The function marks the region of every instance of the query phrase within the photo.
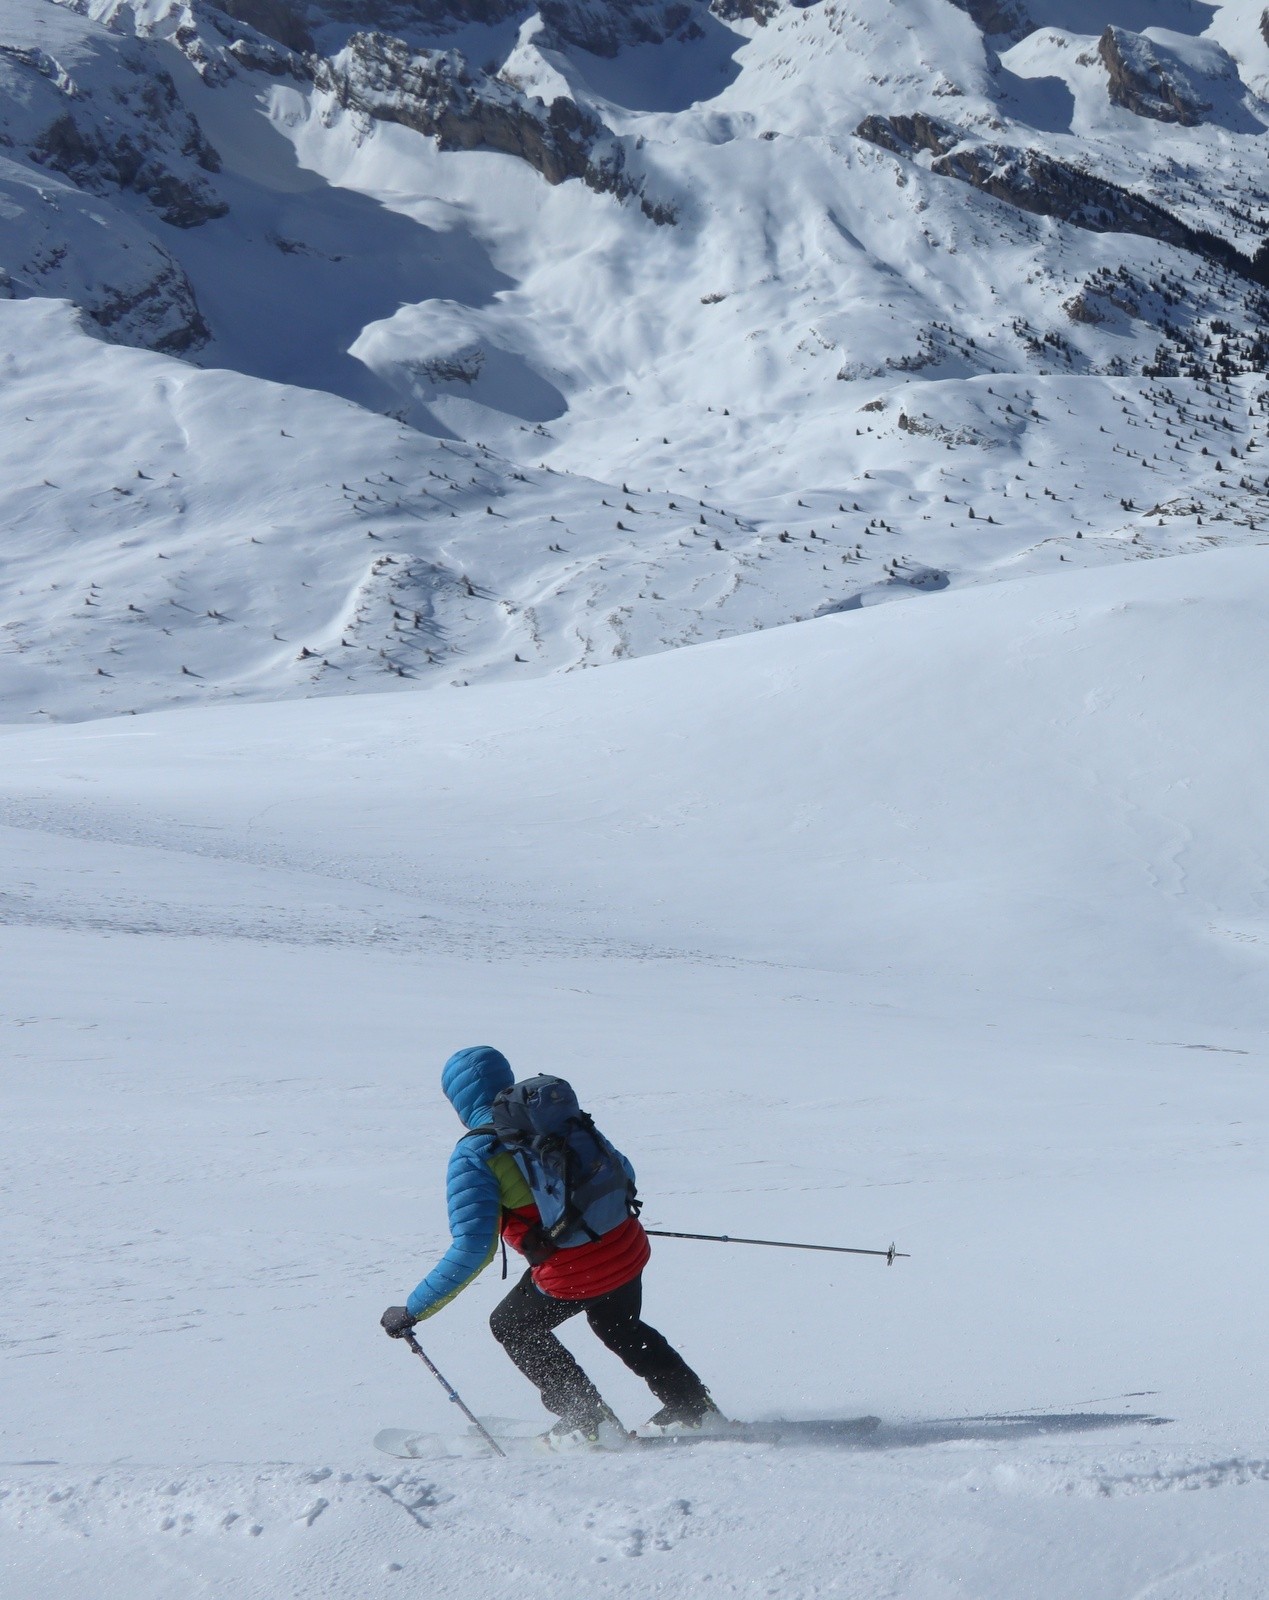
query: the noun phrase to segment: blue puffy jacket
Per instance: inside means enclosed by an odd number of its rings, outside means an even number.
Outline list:
[[[491,1134],[461,1138],[450,1157],[447,1174],[447,1202],[452,1241],[444,1256],[409,1296],[406,1308],[419,1321],[441,1309],[475,1278],[492,1259],[498,1246],[503,1209],[513,1210],[533,1205],[532,1194],[512,1156],[498,1148]],[[450,1057],[443,1070],[442,1089],[466,1127],[474,1128],[491,1122],[493,1096],[516,1080],[503,1053],[489,1046],[464,1048]]]

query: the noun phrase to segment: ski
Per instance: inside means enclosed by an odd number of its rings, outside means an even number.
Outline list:
[[[874,1416],[809,1421],[725,1422],[705,1429],[653,1434],[629,1433],[616,1445],[578,1446],[576,1450],[558,1452],[545,1443],[540,1431],[507,1431],[516,1426],[499,1419],[487,1419],[485,1424],[507,1455],[619,1453],[626,1449],[694,1447],[709,1444],[753,1444],[816,1447],[866,1442],[881,1426],[881,1419]],[[382,1453],[402,1459],[427,1459],[488,1456],[488,1446],[475,1431],[458,1437],[397,1428],[386,1428],[374,1435],[374,1447]]]

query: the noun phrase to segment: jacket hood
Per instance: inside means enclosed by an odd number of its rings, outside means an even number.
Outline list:
[[[512,1069],[505,1056],[492,1046],[462,1048],[450,1057],[443,1070],[441,1083],[443,1091],[467,1128],[474,1128],[491,1121],[493,1099],[499,1090],[511,1086],[515,1081]]]

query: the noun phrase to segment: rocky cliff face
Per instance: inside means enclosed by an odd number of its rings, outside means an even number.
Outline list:
[[[1165,58],[1150,39],[1115,26],[1108,26],[1100,39],[1098,52],[1109,74],[1108,92],[1112,103],[1143,117],[1190,126],[1196,125],[1211,107],[1205,103],[1177,63]]]
[[[765,24],[786,0],[307,0],[116,0],[55,0],[115,28],[132,28],[142,37],[160,36],[176,43],[207,83],[218,84],[232,79],[238,68],[307,77],[313,55],[320,52],[330,24],[351,25],[368,32],[395,37],[416,49],[434,42],[440,47],[455,30],[471,25],[490,26],[540,15],[543,25],[540,41],[549,48],[576,49],[611,59],[624,47],[698,38],[711,11],[724,20],[749,19]]]
[[[304,76],[304,53],[315,46],[306,21],[308,10],[300,0],[47,0],[104,25],[114,33],[134,33],[139,40],[158,38],[177,47],[208,85],[221,85],[233,79],[240,69]]]
[[[193,288],[179,264],[156,246],[151,247],[155,257],[150,273],[134,286],[116,282],[81,299],[81,305],[89,318],[109,340],[175,355],[190,355],[207,343],[212,334],[197,304]]]
[[[935,156],[929,170],[938,175],[954,178],[1022,210],[1060,220],[1089,231],[1134,234],[1199,254],[1222,268],[1261,284],[1267,281],[1261,257],[1248,258],[1223,239],[1190,227],[1160,206],[1117,185],[1038,150],[978,142],[939,120],[920,113],[908,116],[868,117],[856,129],[857,136],[899,155],[911,157],[923,151]]]
[[[49,6],[47,15],[8,0],[7,37],[0,44],[0,262],[8,295],[70,298],[104,337],[173,354],[191,353],[207,341],[209,333],[184,270],[151,229],[194,228],[225,214],[227,207],[212,181],[221,163],[197,121],[181,103],[172,78],[143,41],[106,34],[92,23]],[[143,207],[110,205],[122,191],[142,199]]]
[[[910,157],[921,151],[940,156],[961,142],[964,136],[952,126],[924,113],[916,113],[911,115],[869,116],[856,128],[856,136],[898,155]]]
[[[880,0],[543,0],[0,0],[0,10],[94,17],[107,28],[112,67],[85,75],[57,52],[9,46],[0,60],[0,133],[19,158],[101,197],[122,189],[145,198],[155,220],[188,229],[220,215],[215,153],[179,103],[162,63],[169,42],[182,49],[210,86],[240,74],[291,74],[295,82],[277,101],[304,118],[315,88],[317,117],[335,139],[363,136],[375,121],[409,126],[446,151],[491,151],[517,158],[554,186],[575,180],[671,223],[682,142],[700,131],[647,118],[647,78],[659,45],[676,75],[698,70],[703,102],[728,86],[732,137],[788,138],[792,161],[806,132],[803,101],[824,105],[835,137],[857,127],[860,101],[884,111],[858,126],[860,136],[1011,206],[1092,232],[1133,234],[1190,251],[1259,283],[1269,193],[1258,188],[1255,146],[1223,186],[1219,205],[1206,205],[1204,157],[1188,151],[1256,119],[1230,59],[1231,85],[1218,85],[1227,57],[1212,41],[1161,35],[1163,44],[1115,25],[1103,31],[1098,61],[1082,40],[1078,55],[1031,20],[1059,10],[1038,0],[951,0],[951,6],[909,8]],[[199,339],[201,322],[173,264],[153,259],[143,282],[119,279],[115,298],[77,295],[104,329],[137,328],[139,341]],[[1148,119],[1125,157],[1122,114],[1090,102],[1090,130],[1054,128],[1052,99],[1025,86],[1065,74],[1079,91],[1106,84],[1113,103]],[[1007,37],[1029,37],[1009,78],[984,68],[980,31],[1000,51]],[[1080,327],[1095,327],[1099,301],[1064,281],[1056,301]],[[841,371],[900,370],[908,360],[929,363],[919,334],[917,349],[841,363]],[[946,185],[939,204],[993,220],[1006,234],[1019,228]],[[147,292],[172,313],[171,325],[140,327]],[[667,204],[647,199],[644,174],[664,171]],[[719,21],[757,36],[744,51]],[[724,299],[711,280],[702,284],[701,306]],[[201,285],[201,247],[189,255],[189,273]],[[680,49],[677,43],[705,36],[712,48]],[[1218,106],[1203,126],[1201,91]],[[354,113],[339,133],[335,105]],[[515,51],[505,79],[495,65]],[[562,66],[570,88],[556,98]],[[832,333],[810,347],[836,348]],[[633,45],[633,59],[608,65]],[[956,125],[939,119],[954,104]],[[1246,20],[1254,33],[1260,6]]]
[[[714,15],[725,21],[750,20],[764,27],[779,8],[780,0],[711,0],[710,9]]]
[[[356,34],[341,53],[316,65],[316,86],[332,94],[341,106],[381,121],[395,122],[435,139],[441,150],[490,150],[523,158],[552,185],[577,178],[596,191],[623,199],[640,193],[641,185],[626,169],[625,147],[595,115],[564,96],[548,105],[488,73],[470,67],[460,52],[414,51],[402,41],[384,34]],[[643,200],[643,210],[659,222],[671,219]]]
[[[0,290],[4,297],[54,296],[74,300],[92,326],[109,340],[178,355],[191,353],[207,342],[210,333],[183,269],[155,239],[124,217],[115,218],[108,230],[100,225],[101,202],[52,174],[37,176],[27,167],[0,156],[0,215],[4,220]]]
[[[80,188],[97,194],[126,188],[144,197],[166,223],[189,228],[225,214],[228,207],[205,177],[219,170],[219,159],[194,117],[182,105],[170,75],[157,66],[140,46],[129,43],[118,50],[109,76],[82,85],[58,59],[39,47],[0,47],[0,136],[11,149],[19,149],[37,164],[64,174]]]

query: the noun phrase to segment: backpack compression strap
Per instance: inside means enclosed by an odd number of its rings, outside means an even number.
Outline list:
[[[585,1220],[582,1212],[575,1202],[572,1176],[576,1158],[571,1148],[564,1141],[563,1146],[566,1166],[564,1211],[560,1219],[547,1233],[553,1240],[563,1233],[574,1227],[584,1231],[593,1243],[605,1236],[595,1232]],[[574,1120],[589,1133],[599,1148],[608,1151],[615,1161],[617,1153],[599,1131],[590,1115],[580,1110]],[[642,1208],[642,1202],[638,1199],[634,1183],[627,1176],[626,1185],[626,1203],[629,1214],[637,1218]]]

